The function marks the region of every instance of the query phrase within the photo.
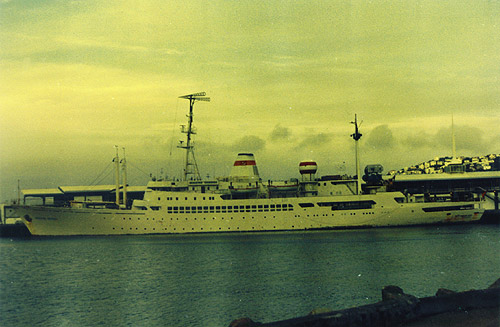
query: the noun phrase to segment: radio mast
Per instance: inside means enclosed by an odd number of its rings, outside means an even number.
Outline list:
[[[186,134],[187,138],[185,143],[181,141],[177,148],[182,148],[186,150],[185,166],[184,171],[184,180],[194,179],[197,180],[201,180],[200,174],[197,166],[194,154],[194,146],[192,143],[192,135],[196,133],[195,129],[193,125],[193,109],[195,101],[204,101],[209,102],[211,98],[204,96],[207,94],[204,92],[197,93],[181,96],[178,98],[188,99],[190,103],[190,109],[188,117],[188,125],[181,125],[182,127],[181,132]]]
[[[360,168],[358,142],[362,135],[359,131],[359,126],[357,120],[357,116],[355,113],[355,118],[354,122],[350,122],[355,125],[355,133],[350,135],[355,140],[355,154],[356,164],[357,184],[357,194],[360,195],[361,193],[361,183]]]

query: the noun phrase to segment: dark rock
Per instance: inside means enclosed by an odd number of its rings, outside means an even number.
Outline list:
[[[447,289],[441,288],[436,292],[436,296],[442,296],[451,294],[455,294],[457,292]]]
[[[255,322],[249,318],[245,317],[244,318],[240,318],[232,321],[229,326],[230,327],[252,327],[259,326],[262,324],[258,322]]]
[[[310,315],[263,324],[254,322],[248,318],[241,318],[231,322],[230,327],[333,327],[368,326],[372,327],[385,326],[402,326],[408,323],[422,320],[436,315],[447,314],[451,315],[459,313],[469,314],[471,310],[489,310],[498,317],[500,317],[500,278],[489,289],[458,292],[445,289],[439,289],[435,296],[420,298],[407,294],[398,286],[387,286],[383,288],[382,293],[383,301],[358,307],[340,310],[330,311],[326,309],[318,309],[311,311]],[[491,325],[479,325],[490,327],[499,326],[498,319]],[[476,324],[462,324],[459,326],[480,326]],[[451,323],[444,326],[456,326]],[[428,326],[439,326],[434,323]]]
[[[500,278],[496,280],[493,284],[488,287],[490,289],[496,288],[500,288]]]
[[[390,286],[385,286],[382,290],[382,301],[392,300],[393,299],[397,299],[406,294],[404,292],[400,287],[392,285],[388,285]]]

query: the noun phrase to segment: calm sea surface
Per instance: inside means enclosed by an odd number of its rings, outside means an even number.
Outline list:
[[[266,322],[304,315],[315,308],[339,309],[380,301],[382,287],[391,284],[400,286],[407,293],[419,296],[431,296],[441,287],[459,291],[487,287],[500,277],[500,231],[498,226],[452,226],[419,228],[308,232],[195,235],[41,238],[23,239],[0,238],[0,326],[227,326],[235,318],[247,316],[256,321]]]

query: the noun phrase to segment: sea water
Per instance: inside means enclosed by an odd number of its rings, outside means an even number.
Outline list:
[[[399,285],[406,293],[421,297],[433,295],[439,287],[460,291],[487,287],[500,277],[500,235],[498,226],[454,226],[270,233],[207,234],[94,237],[71,237],[14,239],[0,238],[0,326],[228,326],[231,320],[246,316],[256,321],[267,322],[305,315],[313,309],[326,308],[334,310],[377,302],[381,299],[381,287],[388,285]]]

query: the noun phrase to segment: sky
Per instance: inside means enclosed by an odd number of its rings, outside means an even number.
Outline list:
[[[298,163],[303,160],[316,160],[319,175],[354,174],[355,160],[352,122],[356,113],[361,125],[360,156],[361,166],[380,162],[386,171],[401,168],[451,154],[451,123],[453,117],[458,155],[473,156],[500,152],[500,1],[449,1],[316,1],[252,0],[176,1],[154,0],[137,1],[65,0],[0,0],[0,202],[17,198],[18,181],[22,189],[55,187],[69,185],[113,184],[112,174],[107,173],[117,145],[122,156],[124,147],[128,164],[128,180],[131,185],[146,185],[150,175],[181,178],[184,154],[176,145],[185,137],[178,126],[187,122],[188,101],[178,96],[205,91],[211,102],[197,102],[194,109],[196,157],[202,176],[227,176],[238,152],[254,152],[261,176],[266,180],[298,177]]]

